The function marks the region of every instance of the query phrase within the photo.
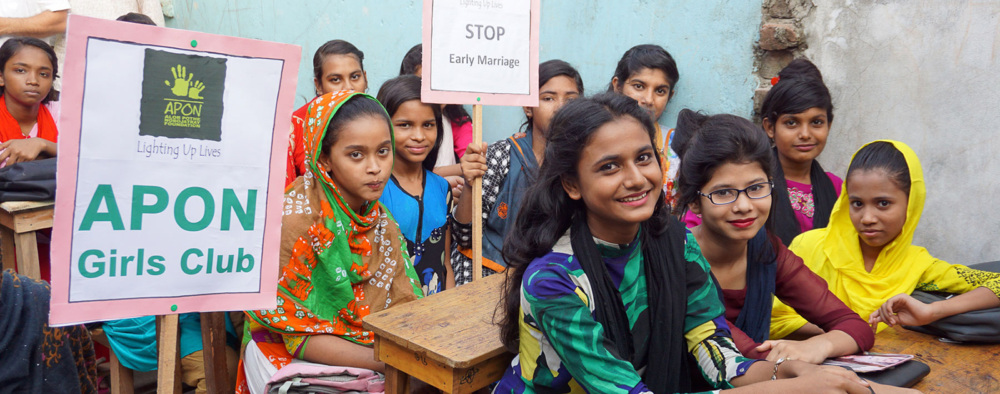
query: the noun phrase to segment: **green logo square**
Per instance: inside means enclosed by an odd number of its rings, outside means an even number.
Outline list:
[[[181,54],[146,48],[145,52],[140,113],[139,135],[204,140],[221,141],[221,120],[223,112],[223,93],[226,74],[226,59],[194,55]]]

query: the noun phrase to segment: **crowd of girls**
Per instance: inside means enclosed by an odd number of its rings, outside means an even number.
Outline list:
[[[539,64],[539,105],[524,108],[524,124],[512,137],[490,144],[471,144],[471,121],[462,106],[423,103],[420,96],[421,46],[415,46],[403,57],[399,76],[385,82],[371,97],[362,51],[344,40],[331,40],[317,49],[313,60],[315,97],[292,114],[280,254],[281,268],[276,309],[246,311],[237,392],[260,393],[279,369],[307,365],[338,365],[360,380],[386,369],[372,357],[373,334],[361,325],[367,315],[468,283],[472,278],[471,221],[483,221],[483,275],[507,272],[497,312],[503,344],[516,355],[494,392],[694,392],[730,389],[734,392],[774,392],[806,389],[853,393],[906,391],[869,382],[844,369],[817,365],[827,358],[867,351],[876,343],[875,331],[893,325],[920,325],[963,312],[1000,306],[1000,275],[941,261],[911,242],[924,206],[926,187],[917,154],[901,141],[877,141],[864,145],[853,157],[843,181],[816,161],[831,134],[834,104],[819,70],[806,59],[794,60],[777,75],[760,111],[762,127],[737,116],[680,111],[676,129],[661,130],[659,122],[681,79],[673,57],[659,45],[638,45],[624,52],[608,82],[608,91],[586,98],[581,74],[565,60],[550,60]],[[15,38],[0,46],[0,167],[56,155],[57,130],[52,83],[58,72],[52,48],[35,39]],[[927,305],[908,295],[916,289],[960,293],[947,301]],[[481,177],[484,195],[474,196],[470,186]],[[482,198],[482,212],[472,212],[474,198]]]

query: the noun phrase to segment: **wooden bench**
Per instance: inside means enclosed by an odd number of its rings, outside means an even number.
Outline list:
[[[54,202],[50,201],[38,202],[11,201],[0,203],[0,250],[3,269],[15,269],[15,255],[16,257],[18,273],[36,279],[41,278],[37,245],[36,231],[52,227]]]
[[[398,306],[366,317],[362,326],[375,334],[374,350],[376,359],[386,364],[386,393],[408,393],[408,377],[412,376],[448,393],[471,393],[500,379],[514,356],[505,350],[499,338],[499,327],[493,324],[494,313],[501,295],[504,275],[495,275],[403,305]]]
[[[940,342],[936,337],[896,327],[891,327],[877,334],[873,352],[911,354],[931,368],[931,372],[913,387],[926,393],[989,393],[1000,392],[1000,344],[961,344]]]

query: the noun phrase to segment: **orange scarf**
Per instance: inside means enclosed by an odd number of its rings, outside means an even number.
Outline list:
[[[24,135],[17,120],[13,117],[7,109],[5,99],[5,95],[0,95],[0,143],[9,141],[15,139],[24,139],[29,137]],[[54,120],[48,108],[44,105],[39,105],[37,118],[38,138],[42,138],[52,142],[57,142],[58,131]]]

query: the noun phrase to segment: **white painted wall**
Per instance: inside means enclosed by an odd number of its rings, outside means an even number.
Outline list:
[[[914,243],[926,247],[932,255],[953,263],[969,264],[1000,259],[1000,161],[1000,135],[996,130],[1000,123],[1000,1],[950,0],[944,1],[886,0],[814,0],[816,7],[804,23],[808,48],[805,53],[821,70],[833,96],[835,117],[827,147],[820,159],[824,167],[843,176],[852,153],[864,142],[881,138],[899,139],[912,146],[922,161],[928,188],[927,202]]]

